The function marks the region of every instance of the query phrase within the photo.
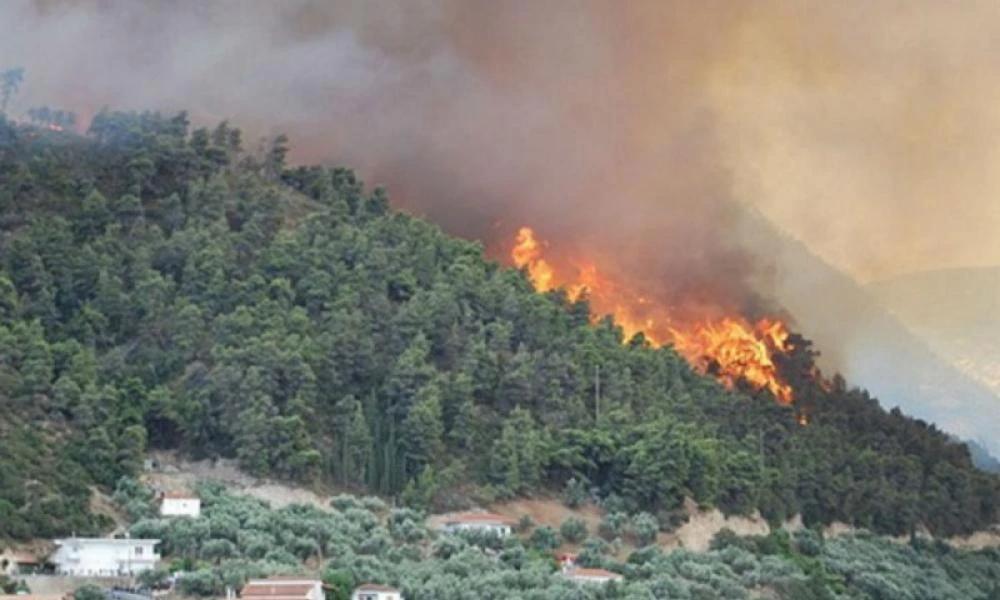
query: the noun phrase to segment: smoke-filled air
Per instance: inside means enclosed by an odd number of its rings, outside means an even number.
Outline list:
[[[492,258],[528,268],[539,290],[563,284],[585,288],[596,310],[616,314],[629,331],[645,331],[654,342],[703,351],[715,329],[736,323],[755,351],[781,345],[768,327],[786,323],[816,339],[830,366],[864,381],[866,373],[886,370],[860,331],[871,331],[870,316],[835,288],[844,276],[859,284],[928,269],[1000,265],[1000,176],[994,167],[1000,153],[1000,8],[989,0],[948,3],[936,0],[732,2],[693,0],[503,2],[443,0],[253,2],[8,0],[0,5],[0,55],[4,64],[23,66],[28,74],[10,112],[44,103],[74,110],[84,124],[100,107],[186,109],[198,123],[229,119],[259,137],[284,131],[294,140],[292,160],[355,166],[369,183],[386,185],[395,205],[439,223],[449,232],[482,240]],[[804,271],[799,244],[837,270]],[[967,436],[984,434],[957,417],[934,415]],[[538,280],[539,260],[557,273],[556,280]],[[766,384],[781,398],[784,384],[765,375]],[[524,242],[538,244],[526,256]]]

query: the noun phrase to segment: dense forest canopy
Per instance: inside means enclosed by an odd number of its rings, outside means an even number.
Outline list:
[[[968,449],[930,425],[881,408],[875,400],[836,377],[829,391],[812,380],[814,353],[808,341],[794,335],[794,350],[778,367],[796,390],[796,406],[780,406],[767,391],[727,390],[710,377],[698,375],[670,348],[654,349],[639,336],[628,341],[610,319],[592,326],[586,301],[569,302],[562,291],[536,295],[524,273],[486,261],[480,244],[449,237],[432,224],[392,210],[384,189],[368,190],[348,168],[286,166],[287,138],[274,138],[261,152],[247,152],[240,130],[226,124],[193,130],[185,114],[101,112],[84,136],[0,119],[0,396],[6,409],[0,417],[0,536],[23,538],[100,530],[105,524],[87,511],[91,485],[108,487],[139,469],[147,449],[175,449],[194,457],[231,457],[252,474],[305,482],[323,480],[399,498],[414,506],[441,509],[553,489],[578,481],[609,510],[651,511],[665,528],[677,524],[685,498],[735,514],[758,510],[775,523],[800,513],[808,525],[840,521],[891,534],[910,533],[922,525],[940,536],[972,532],[997,521],[1000,479],[973,468]],[[809,415],[808,427],[797,423],[802,410]]]

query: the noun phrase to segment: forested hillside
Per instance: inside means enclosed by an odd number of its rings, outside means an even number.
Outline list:
[[[106,487],[138,469],[146,448],[175,448],[196,457],[233,456],[250,473],[306,482],[320,479],[396,497],[414,506],[440,508],[563,487],[574,478],[611,510],[651,510],[666,528],[676,524],[684,497],[737,514],[759,509],[772,521],[801,513],[808,524],[837,520],[899,535],[922,524],[941,536],[969,532],[997,521],[1000,480],[972,468],[968,450],[931,426],[880,408],[877,401],[836,377],[829,391],[813,380],[813,355],[808,341],[793,336],[794,353],[779,366],[797,391],[795,406],[780,406],[767,392],[731,391],[696,373],[671,349],[652,349],[639,338],[626,342],[611,322],[591,326],[586,301],[568,303],[562,293],[536,294],[524,274],[486,261],[478,244],[449,237],[427,222],[393,211],[383,190],[367,190],[349,169],[285,166],[286,139],[278,137],[259,153],[246,152],[238,128],[192,129],[184,115],[100,113],[85,137],[0,121],[0,397],[6,410],[0,415],[0,535],[21,538],[98,530],[103,524],[86,512],[90,483]]]

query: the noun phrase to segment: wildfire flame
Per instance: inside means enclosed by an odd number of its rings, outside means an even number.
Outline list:
[[[54,123],[33,123],[35,122],[19,119],[12,119],[13,123],[20,126],[27,126],[25,127],[34,126],[56,132],[61,132],[65,131],[65,128]]]
[[[587,294],[596,317],[610,313],[629,339],[639,332],[654,346],[670,344],[700,372],[713,374],[726,386],[732,388],[739,381],[745,381],[757,389],[768,389],[781,403],[791,404],[794,390],[780,378],[773,356],[789,351],[789,332],[782,321],[764,318],[754,325],[738,315],[690,323],[676,323],[669,308],[651,301],[602,273],[592,262],[570,261],[576,272],[573,277],[566,277],[543,257],[543,244],[537,240],[534,231],[526,226],[518,231],[510,257],[515,266],[526,269],[533,285],[540,293],[562,287],[572,302]]]

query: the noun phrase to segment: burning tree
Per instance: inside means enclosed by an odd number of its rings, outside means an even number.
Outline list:
[[[564,288],[571,303],[586,297],[594,310],[592,318],[600,319],[602,315],[611,315],[629,340],[640,334],[653,346],[671,345],[701,373],[713,375],[730,389],[745,381],[756,390],[767,390],[782,404],[792,404],[794,397],[793,387],[784,379],[778,363],[792,350],[791,335],[783,321],[773,318],[764,318],[752,323],[738,313],[715,318],[689,319],[684,311],[678,311],[638,292],[623,282],[602,272],[593,261],[579,259],[568,261],[576,272],[570,275],[558,268],[544,256],[544,244],[538,240],[530,227],[521,227],[509,256],[515,266],[525,269],[536,290],[546,292],[560,287]]]

